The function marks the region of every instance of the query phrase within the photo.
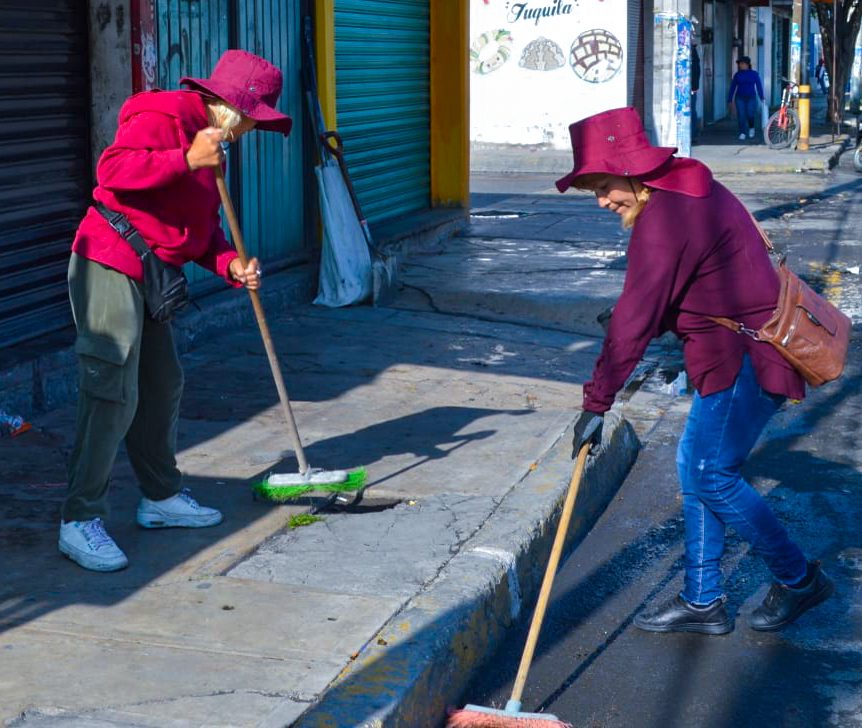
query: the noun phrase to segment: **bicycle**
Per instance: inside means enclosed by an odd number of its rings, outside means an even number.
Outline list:
[[[798,97],[798,84],[783,77],[782,81],[786,84],[782,93],[781,103],[777,111],[770,116],[763,130],[764,140],[767,146],[772,149],[781,149],[795,146],[800,134],[800,121],[798,113],[795,108]]]

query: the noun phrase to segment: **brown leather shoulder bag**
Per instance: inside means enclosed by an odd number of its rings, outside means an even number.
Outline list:
[[[708,317],[712,320],[738,333],[747,335],[758,341],[770,344],[799,372],[813,388],[838,378],[844,369],[851,331],[851,320],[832,304],[816,293],[786,266],[784,258],[779,261],[777,271],[780,281],[780,291],[775,310],[769,320],[758,330],[749,329],[743,324],[724,317]],[[774,252],[774,247],[762,229],[752,217],[770,253]]]

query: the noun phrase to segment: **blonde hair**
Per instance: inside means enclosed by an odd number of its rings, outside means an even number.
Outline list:
[[[633,227],[638,217],[641,213],[650,199],[652,189],[640,183],[640,188],[635,190],[636,204],[625,213],[622,217],[622,222],[624,229],[629,229]]]
[[[628,179],[636,198],[636,204],[625,212],[622,216],[622,225],[625,230],[633,227],[637,219],[649,201],[652,190],[635,178],[623,178]],[[604,182],[613,175],[598,173],[585,175],[576,178],[572,186],[585,191],[593,191]]]
[[[220,99],[214,97],[205,100],[210,113],[213,125],[218,128],[223,132],[225,141],[230,141],[232,137],[232,130],[242,122],[243,116],[239,110]]]

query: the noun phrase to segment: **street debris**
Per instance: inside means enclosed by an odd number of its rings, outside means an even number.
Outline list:
[[[25,421],[23,417],[17,415],[13,415],[0,408],[0,437],[15,437],[24,433],[32,429],[31,423]]]
[[[321,516],[312,515],[307,513],[300,514],[296,514],[290,517],[288,521],[288,526],[291,530],[310,525],[316,522],[324,520]]]

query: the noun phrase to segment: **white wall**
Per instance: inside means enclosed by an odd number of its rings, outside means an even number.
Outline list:
[[[120,106],[132,92],[131,61],[130,0],[90,0],[89,7],[90,33],[91,115],[91,143],[94,164],[107,145],[113,140]]]
[[[713,94],[714,122],[727,116],[727,103],[726,99],[735,65],[732,61],[733,53],[732,47],[733,29],[732,24],[733,16],[730,4],[716,2],[715,7],[713,57]]]
[[[534,0],[530,2],[511,2],[471,0],[471,18],[470,97],[471,141],[496,144],[539,145],[559,149],[570,149],[568,126],[573,122],[604,110],[626,105],[627,0]]]

